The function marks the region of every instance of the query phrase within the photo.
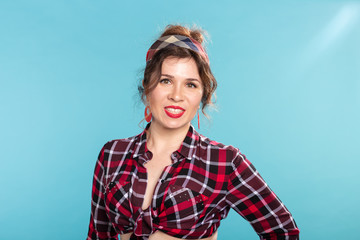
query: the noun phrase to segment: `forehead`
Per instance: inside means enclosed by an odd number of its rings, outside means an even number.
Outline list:
[[[175,77],[190,78],[195,78],[199,80],[200,80],[200,78],[197,64],[193,58],[187,58],[167,57],[163,62],[161,68],[161,74],[164,74],[171,75]]]

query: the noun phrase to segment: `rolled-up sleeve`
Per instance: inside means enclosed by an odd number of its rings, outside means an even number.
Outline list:
[[[226,198],[227,202],[232,208],[249,222],[262,240],[299,240],[299,230],[291,214],[281,201],[269,187],[251,163],[245,156],[239,152],[237,152],[232,162],[232,171],[229,176],[228,191]]]
[[[105,188],[104,183],[104,172],[104,163],[106,143],[101,150],[98,157],[95,168],[93,179],[92,191],[91,212],[89,228],[88,233],[87,240],[113,240],[118,239],[117,236],[118,235],[111,223],[106,212],[105,207],[104,192]]]

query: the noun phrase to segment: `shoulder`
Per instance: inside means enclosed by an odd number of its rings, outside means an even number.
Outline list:
[[[210,151],[213,153],[225,156],[227,160],[233,162],[237,162],[240,160],[245,160],[246,156],[240,151],[240,149],[232,145],[227,145],[223,143],[210,139],[200,134],[199,135],[199,142],[200,148],[201,148],[205,150]]]
[[[108,165],[105,163],[111,161],[111,162],[120,161],[133,155],[134,151],[139,148],[141,140],[141,134],[138,134],[138,135],[126,138],[118,139],[114,139],[109,141],[104,144],[99,154],[98,158],[104,165]]]
[[[257,172],[257,171],[251,162],[247,158],[240,150],[240,149],[231,145],[226,145],[222,143],[215,141],[201,135],[200,134],[199,142],[206,150],[205,156],[209,159],[209,153],[210,155],[210,159],[214,160],[218,162],[219,166],[228,166],[228,173],[230,177],[229,179],[233,179],[233,178],[241,175],[244,176],[250,176]]]
[[[140,134],[138,135],[121,139],[114,139],[106,142],[101,149],[98,156],[98,164],[102,166],[103,168],[107,168],[114,164],[120,164],[123,160],[132,156],[135,150],[140,139]]]
[[[138,135],[126,138],[118,139],[114,139],[107,142],[103,145],[102,150],[106,151],[106,152],[110,151],[123,152],[129,150],[129,147],[134,144],[140,140],[140,134]]]

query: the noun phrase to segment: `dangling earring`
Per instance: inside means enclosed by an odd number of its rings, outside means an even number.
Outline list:
[[[145,118],[146,122],[150,122],[152,118],[152,114],[150,110],[150,107],[148,106],[146,106],[144,116],[145,114]]]
[[[200,131],[200,121],[199,110],[197,111],[198,119],[198,128]]]

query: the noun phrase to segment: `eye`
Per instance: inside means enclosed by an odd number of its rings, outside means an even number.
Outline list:
[[[159,83],[160,81],[160,83],[169,84],[171,83],[169,79],[163,78],[165,79],[160,79]]]
[[[190,82],[186,84],[188,85],[187,86],[191,88],[197,88],[197,85],[191,82]]]

